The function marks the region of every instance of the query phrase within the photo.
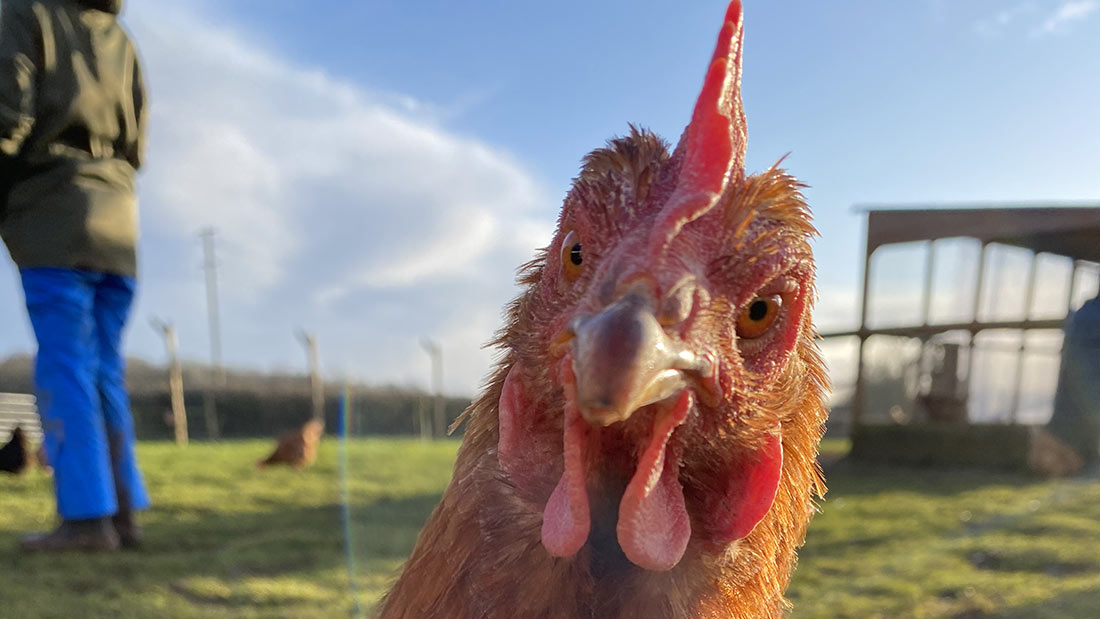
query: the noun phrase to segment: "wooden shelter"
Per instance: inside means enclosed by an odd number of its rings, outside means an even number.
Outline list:
[[[859,338],[859,356],[850,422],[854,443],[866,421],[866,386],[865,349],[868,338],[878,335],[917,338],[925,345],[932,337],[949,332],[969,334],[963,351],[948,351],[943,360],[947,366],[944,376],[954,372],[959,352],[966,352],[966,380],[960,383],[960,421],[966,421],[967,382],[972,374],[975,356],[972,352],[978,334],[987,330],[1061,330],[1066,317],[1033,319],[1027,310],[1019,320],[981,320],[978,310],[982,303],[983,278],[989,245],[994,244],[1018,247],[1033,252],[1026,287],[1026,308],[1031,308],[1036,284],[1036,263],[1040,253],[1066,257],[1073,261],[1066,302],[1067,314],[1077,292],[1074,285],[1076,272],[1087,263],[1100,263],[1100,204],[1064,206],[1015,204],[1011,205],[958,205],[933,208],[867,208],[867,232],[863,274],[860,323],[856,330],[825,333],[824,338]],[[868,323],[871,283],[871,265],[877,250],[890,245],[923,241],[928,243],[919,320],[915,324],[872,328]],[[936,254],[935,240],[967,237],[980,242],[977,277],[969,307],[969,321],[931,322],[930,315]],[[953,417],[945,403],[925,402],[929,412],[946,411],[944,418]],[[1011,421],[1015,422],[1020,388],[1017,380]],[[1019,379],[1023,359],[1023,341],[1022,337],[1016,372]],[[940,393],[950,393],[951,386],[944,386]]]

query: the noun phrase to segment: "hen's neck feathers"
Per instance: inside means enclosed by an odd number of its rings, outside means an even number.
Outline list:
[[[821,389],[808,389],[799,403],[799,422],[784,426],[784,473],[773,509],[748,537],[724,555],[710,561],[692,548],[677,567],[667,572],[648,572],[622,564],[599,579],[594,573],[594,558],[588,545],[570,560],[551,558],[540,544],[541,515],[513,494],[496,461],[496,406],[508,366],[499,367],[487,389],[470,409],[469,424],[455,467],[455,476],[424,529],[398,583],[382,603],[381,619],[539,619],[728,618],[779,617],[787,605],[782,596],[795,562],[795,549],[803,541],[814,498],[825,490],[815,456],[824,421],[822,402],[825,377],[809,330],[798,347],[809,358],[791,363],[791,372],[809,372],[809,380]]]

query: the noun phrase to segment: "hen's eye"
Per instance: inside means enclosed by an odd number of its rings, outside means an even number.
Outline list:
[[[782,306],[782,298],[778,294],[764,297],[758,297],[754,299],[742,310],[737,319],[736,328],[738,337],[742,339],[754,339],[763,336],[775,322]]]
[[[583,262],[582,247],[579,237],[575,231],[570,231],[563,240],[561,248],[561,261],[565,275],[569,278],[574,278],[580,274]]]

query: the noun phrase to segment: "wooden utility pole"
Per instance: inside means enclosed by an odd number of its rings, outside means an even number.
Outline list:
[[[312,408],[312,418],[323,421],[324,399],[323,383],[319,366],[319,358],[317,342],[315,335],[299,329],[298,336],[306,350],[310,376]]]
[[[443,377],[442,356],[441,346],[429,338],[423,338],[421,345],[431,358],[431,387],[434,404],[433,417],[433,436],[440,438],[446,436],[446,425],[444,405],[442,390]]]
[[[222,362],[219,308],[218,304],[216,262],[214,245],[215,229],[207,226],[200,233],[203,243],[207,303],[211,358],[211,369],[208,374],[204,394],[204,413],[208,437],[215,440],[220,433],[213,388],[224,386],[225,377]]]
[[[184,400],[182,370],[178,355],[178,338],[173,324],[154,318],[150,321],[154,329],[158,330],[163,336],[169,363],[169,386],[175,438],[176,443],[181,446],[187,446],[189,438],[187,420]]]
[[[416,427],[421,441],[428,441],[432,435],[432,427],[428,411],[427,397],[422,395],[417,397],[417,410]]]

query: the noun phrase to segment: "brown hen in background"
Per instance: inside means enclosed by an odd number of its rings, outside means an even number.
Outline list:
[[[636,129],[588,155],[564,203],[553,241],[518,276],[525,291],[509,307],[506,325],[494,341],[503,354],[486,390],[465,414],[468,424],[450,485],[425,526],[399,580],[381,605],[383,619],[719,618],[779,616],[786,605],[783,595],[823,483],[815,457],[825,418],[826,377],[809,314],[814,297],[814,265],[809,240],[815,233],[798,181],[776,167],[756,176],[744,175],[746,133],[740,97],[741,5],[731,2],[692,118],[674,151],[652,133]]]
[[[312,419],[299,428],[286,433],[279,438],[277,446],[270,456],[257,462],[257,466],[261,468],[275,464],[286,464],[298,469],[312,465],[316,458],[318,445],[324,429],[323,421],[316,419]]]

